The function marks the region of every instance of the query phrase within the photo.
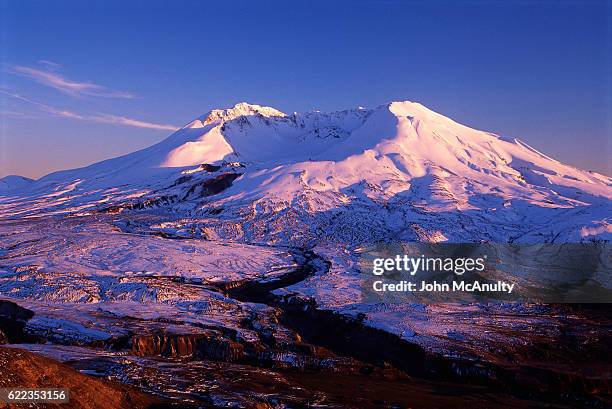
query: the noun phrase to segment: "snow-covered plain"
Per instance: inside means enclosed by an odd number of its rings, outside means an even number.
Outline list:
[[[509,346],[521,340],[516,328],[553,328],[544,335],[553,340],[559,324],[555,321],[542,321],[532,307],[449,307],[410,305],[370,305],[362,303],[357,265],[359,249],[374,243],[389,241],[533,243],[608,241],[612,238],[612,178],[574,168],[546,156],[522,141],[468,128],[415,102],[393,102],[373,109],[356,109],[330,113],[285,114],[275,109],[241,103],[230,109],[210,111],[150,148],[81,168],[53,173],[33,182],[15,183],[15,179],[1,180],[0,203],[0,297],[18,302],[38,313],[29,325],[31,331],[65,343],[81,337],[80,345],[126,335],[125,319],[136,320],[139,334],[167,328],[176,333],[191,333],[206,328],[222,332],[231,328],[240,339],[255,340],[264,326],[286,341],[297,337],[274,321],[274,313],[267,306],[236,301],[218,290],[245,282],[269,283],[296,268],[307,249],[331,263],[303,280],[274,289],[277,297],[311,300],[321,309],[329,309],[352,317],[362,314],[365,323],[435,351],[458,355],[462,336],[480,340],[465,354],[488,357],[489,341]],[[467,326],[478,320],[492,332],[478,338],[479,326]]]

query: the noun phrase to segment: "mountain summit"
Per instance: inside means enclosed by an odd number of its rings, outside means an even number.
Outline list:
[[[265,117],[286,116],[286,114],[271,107],[262,106],[254,104],[250,104],[245,102],[237,103],[233,108],[225,109],[214,109],[207,114],[197,119],[202,123],[203,126],[214,122],[222,122],[232,120],[242,116],[251,116],[260,115]]]

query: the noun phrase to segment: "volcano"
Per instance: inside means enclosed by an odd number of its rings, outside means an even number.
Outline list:
[[[240,103],[229,109],[216,109],[190,122],[161,142],[143,150],[76,169],[53,173],[33,182],[6,184],[0,204],[3,217],[93,212],[112,207],[164,207],[175,212],[198,215],[224,210],[224,219],[240,218],[244,221],[273,223],[284,216],[296,217],[309,231],[314,225],[327,224],[323,219],[335,213],[369,210],[376,225],[386,224],[384,238],[396,233],[402,238],[431,241],[515,241],[575,241],[611,238],[612,232],[608,217],[611,213],[612,181],[609,177],[569,166],[547,156],[519,140],[469,128],[414,102],[405,101],[386,104],[373,109],[361,108],[329,113],[316,112],[286,114],[271,107]],[[438,227],[422,221],[428,215],[438,215]],[[355,242],[371,239],[356,232]],[[315,236],[301,235],[301,241],[315,240]],[[405,212],[419,213],[410,219]],[[385,220],[394,214],[395,223]]]

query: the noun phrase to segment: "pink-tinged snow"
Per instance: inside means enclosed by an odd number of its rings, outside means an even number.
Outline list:
[[[34,266],[39,275],[50,273],[67,273],[77,276],[102,275],[120,277],[138,276],[177,277],[205,283],[222,283],[243,280],[266,280],[283,274],[295,267],[295,263],[290,253],[269,247],[248,245],[239,243],[225,244],[196,239],[171,240],[153,235],[141,235],[122,232],[118,226],[110,224],[107,218],[94,219],[74,217],[60,220],[44,220],[38,219],[21,222],[0,222],[0,248],[11,249],[10,265],[13,269]],[[0,260],[0,267],[8,262]]]
[[[360,111],[330,115],[330,121],[341,122],[338,117],[354,116],[363,122],[356,127],[343,126],[345,133],[337,139],[328,138],[310,143],[301,142],[305,148],[299,149],[294,148],[299,138],[284,130],[285,122],[258,117],[250,119],[248,125],[227,124],[227,139],[241,160],[254,163],[254,171],[248,173],[223,195],[229,200],[251,201],[263,198],[289,202],[300,192],[334,193],[338,200],[349,200],[344,190],[361,183],[367,183],[377,190],[373,198],[384,200],[396,195],[413,194],[415,189],[427,188],[429,195],[423,198],[429,210],[443,210],[451,207],[463,210],[478,208],[468,202],[470,197],[477,194],[494,195],[502,200],[521,199],[544,206],[569,207],[588,204],[593,200],[612,198],[611,179],[602,175],[583,171],[562,164],[543,155],[517,140],[505,139],[489,133],[474,130],[456,123],[417,104],[405,102],[391,104],[359,115]],[[264,121],[272,122],[272,126],[266,126]],[[273,157],[275,166],[268,165]]]
[[[246,342],[259,341],[256,329],[243,328],[244,319],[254,320],[256,328],[273,326],[275,314],[272,308],[259,304],[242,303],[224,295],[220,288],[236,282],[251,281],[264,282],[273,280],[296,268],[293,255],[282,249],[234,243],[217,243],[199,239],[172,240],[149,234],[124,233],[118,226],[127,227],[108,216],[34,219],[0,222],[0,299],[10,300],[34,311],[37,315],[28,322],[28,332],[59,343],[87,344],[135,333],[143,335],[157,332],[185,334],[232,330]],[[283,328],[276,328],[280,340],[284,335]],[[130,222],[138,226],[138,219]]]

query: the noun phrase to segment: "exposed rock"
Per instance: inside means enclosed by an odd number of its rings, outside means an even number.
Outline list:
[[[0,344],[13,343],[18,343],[22,342],[28,338],[24,333],[24,329],[26,322],[34,316],[34,312],[9,301],[0,300]]]
[[[241,175],[240,173],[227,172],[193,185],[180,200],[187,200],[209,196],[217,194],[232,186],[233,181]]]
[[[227,362],[235,362],[241,360],[244,355],[244,346],[231,340],[211,334],[188,334],[184,335],[176,334],[161,334],[157,335],[136,336],[132,338],[132,351],[135,355],[144,356],[161,356],[175,358],[184,357],[203,358]]]

